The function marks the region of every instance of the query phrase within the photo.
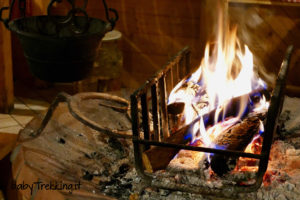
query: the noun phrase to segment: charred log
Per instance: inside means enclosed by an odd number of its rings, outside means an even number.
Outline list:
[[[253,116],[247,118],[240,123],[235,125],[227,131],[222,133],[218,136],[214,142],[217,148],[225,149],[227,150],[231,150],[244,151],[247,146],[251,141],[255,135],[259,133],[260,120],[258,116]],[[211,154],[210,156],[211,164],[211,168],[217,175],[221,176],[233,170],[236,165],[237,157],[230,157],[222,155],[216,154]]]
[[[253,137],[253,135],[259,131],[260,122],[255,120],[257,120],[264,117],[255,115],[256,116],[247,117],[244,121],[240,123],[235,125],[227,131],[221,134],[216,140],[215,144],[219,146],[227,142],[229,144],[227,148],[229,150],[243,150],[250,142]],[[156,146],[144,152],[142,156],[143,158],[143,162],[144,166],[147,171],[152,172],[161,169],[165,169],[173,158],[178,152],[178,150],[173,148],[159,147]],[[176,144],[185,144],[189,143],[191,139],[188,135],[190,129],[190,125],[186,125],[179,129],[175,132],[168,138],[164,142]],[[213,165],[218,165],[219,159],[217,155],[215,155],[216,157],[214,161]],[[227,166],[235,165],[237,163],[231,162]],[[227,173],[230,168],[225,170]],[[214,170],[219,171],[218,168]],[[241,129],[245,128],[245,130]],[[226,133],[228,136],[226,137]]]
[[[261,95],[262,91],[256,91],[234,98],[219,110],[215,109],[206,114],[202,116],[204,120],[206,127],[214,125],[216,112],[219,112],[219,117],[217,118],[217,122],[221,122],[224,118],[228,117],[237,116],[240,112],[240,106],[244,101],[246,105],[241,117],[244,118],[250,113],[255,105],[255,101],[254,100],[257,96]],[[144,166],[147,171],[155,171],[161,169],[165,169],[173,158],[178,152],[178,150],[172,148],[160,147],[153,147],[143,153],[143,160]],[[180,128],[168,138],[164,142],[176,144],[187,144],[191,138],[188,135],[190,129],[194,124],[199,122],[200,116],[191,123]],[[173,108],[167,108],[173,110],[171,109],[177,110],[174,107],[179,107],[179,105],[170,104]],[[226,107],[231,108],[226,110]],[[247,145],[250,141],[247,140]],[[235,150],[240,150],[238,149],[232,149]],[[251,138],[254,136],[252,134]]]
[[[257,133],[260,123],[258,119],[263,120],[265,116],[265,113],[250,113],[243,121],[233,125],[225,130],[216,138],[213,141],[214,144],[218,143],[219,148],[226,149],[225,145],[223,147],[220,145],[226,143],[226,134],[227,136],[227,143],[234,142],[228,146],[231,150],[246,149],[239,146],[247,146],[252,140],[253,134]],[[188,173],[193,171],[197,171],[199,172],[206,169],[209,165],[207,158],[204,152],[193,151],[189,150],[180,150],[174,159],[171,160],[167,168],[168,171],[173,172],[181,172]],[[234,159],[230,159],[226,156],[222,157],[218,157],[218,155],[210,155],[215,157],[213,162],[217,161],[217,162],[213,164],[216,171],[220,171],[224,166],[222,166],[222,158],[224,162],[228,162],[225,167],[232,166],[233,169],[236,164]],[[199,146],[204,146],[200,139],[192,143],[192,145]],[[242,134],[248,134],[249,138],[248,138]],[[221,169],[217,169],[220,162],[220,167]],[[228,169],[223,171],[229,172],[230,170]],[[254,126],[255,130],[251,130]],[[215,164],[218,166],[215,168]],[[258,153],[257,151],[253,153]],[[238,131],[241,129],[241,132]]]

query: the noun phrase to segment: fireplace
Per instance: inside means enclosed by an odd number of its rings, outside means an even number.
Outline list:
[[[37,177],[43,184],[50,183],[81,184],[80,191],[48,191],[53,194],[92,199],[91,195],[98,198],[109,199],[117,198],[124,199],[147,199],[151,198],[160,199],[166,196],[171,199],[177,198],[207,199],[197,193],[215,196],[236,197],[241,194],[250,199],[266,199],[264,195],[279,196],[277,189],[284,190],[283,196],[295,197],[298,178],[298,160],[300,153],[297,147],[293,148],[290,143],[279,139],[273,145],[270,154],[270,146],[272,142],[273,132],[267,132],[267,130],[275,131],[274,120],[277,121],[283,99],[284,82],[288,67],[291,48],[289,48],[279,74],[276,87],[274,88],[268,115],[267,119],[266,133],[271,133],[264,138],[262,154],[251,154],[240,151],[228,151],[194,146],[167,140],[173,135],[172,130],[169,137],[163,130],[164,122],[167,130],[176,124],[170,115],[164,119],[162,115],[162,106],[168,95],[168,81],[167,74],[172,72],[171,69],[175,69],[181,66],[186,69],[185,73],[189,73],[190,50],[185,48],[161,71],[131,96],[131,119],[128,115],[129,102],[119,97],[101,93],[81,93],[74,96],[59,94],[50,107],[45,117],[40,116],[31,121],[20,134],[18,148],[14,151],[12,159],[13,165],[13,175],[17,185],[35,183]],[[222,153],[230,156],[234,155],[261,159],[258,172],[244,171],[231,175],[208,181],[205,176],[210,175],[210,171],[206,169],[202,173],[198,171],[183,171],[145,170],[143,160],[143,153],[154,148],[166,148],[168,152],[180,149],[191,152],[207,152]],[[285,162],[289,171],[296,170],[295,177],[289,178],[281,167],[281,160]],[[275,170],[265,173],[269,157],[269,153],[272,160],[269,165],[275,165]],[[24,191],[27,197],[41,195],[42,190],[31,194],[29,189]],[[245,185],[232,184],[238,181],[243,183],[246,179],[256,180]],[[300,105],[299,100],[289,100],[289,105],[295,104]],[[114,117],[110,120],[102,118],[104,114]],[[166,115],[169,113],[166,101],[164,105]],[[263,177],[264,186],[256,192],[261,183]],[[295,141],[295,145],[299,145],[299,136]],[[178,184],[178,180],[185,180],[184,184]],[[271,189],[267,185],[278,184]],[[151,120],[158,122],[155,127]],[[298,112],[295,106],[292,112]],[[35,176],[27,176],[28,172]],[[185,77],[178,74],[178,78]],[[160,92],[161,87],[165,93]]]
[[[296,159],[300,154],[299,147],[285,147],[285,142],[280,140],[273,143],[273,135],[277,128],[277,123],[283,102],[286,76],[288,72],[290,56],[293,48],[288,48],[286,55],[278,75],[277,84],[273,89],[272,96],[266,98],[270,105],[268,113],[265,117],[264,137],[258,137],[253,140],[261,152],[250,153],[243,150],[221,149],[203,145],[196,140],[192,143],[190,138],[185,136],[189,126],[181,126],[182,111],[186,105],[180,101],[171,105],[168,100],[177,84],[186,79],[192,72],[194,67],[191,63],[191,50],[187,47],[179,52],[163,69],[158,72],[131,96],[131,103],[121,98],[108,94],[88,93],[71,96],[61,93],[53,102],[45,118],[39,117],[30,122],[20,134],[19,142],[21,143],[12,157],[14,178],[17,185],[21,185],[22,181],[29,184],[39,179],[46,184],[53,180],[70,184],[82,183],[81,191],[51,191],[67,198],[102,199],[118,198],[123,199],[162,199],[174,199],[174,195],[182,199],[204,199],[199,194],[230,197],[246,197],[246,199],[266,199],[265,194],[274,198],[279,196],[276,186],[271,189],[273,193],[269,195],[267,185],[273,183],[278,184],[281,189],[290,191],[294,197],[300,185],[296,183],[299,178],[295,178],[290,181],[282,175],[283,171],[279,166],[277,171],[268,171],[267,167],[274,163],[274,159],[283,158],[290,161],[287,165],[300,166]],[[227,162],[227,158],[244,158],[234,165],[233,171],[217,172],[211,170],[211,164],[205,160],[202,167],[196,170],[185,169],[178,167],[171,172],[165,167],[181,156],[188,158],[198,154],[219,155],[224,156]],[[231,98],[233,106],[239,104],[244,95]],[[256,90],[246,94],[253,101],[257,101]],[[27,197],[34,198],[45,191],[38,190]],[[155,156],[158,162],[154,163],[151,155]],[[259,94],[265,92],[268,96],[268,91],[258,90]],[[239,167],[246,167],[246,170],[235,170]],[[27,177],[28,172],[33,172],[34,176]],[[163,160],[158,156],[170,156]],[[210,120],[215,117],[207,115]],[[248,126],[246,122],[240,126]],[[264,186],[257,190],[263,182]],[[293,198],[284,193],[285,197]],[[199,53],[193,49],[193,54]],[[272,180],[279,177],[277,182]],[[188,166],[188,162],[181,165]],[[282,153],[283,149],[288,151]],[[287,159],[283,156],[292,158]]]
[[[135,162],[136,170],[149,186],[173,190],[178,190],[186,192],[199,193],[217,196],[233,196],[239,193],[256,191],[261,186],[264,175],[267,169],[271,145],[273,138],[273,133],[276,131],[278,118],[281,112],[284,96],[285,83],[288,70],[292,47],[289,47],[287,51],[277,78],[276,85],[273,91],[265,121],[265,130],[261,149],[261,153],[257,154],[240,151],[212,148],[190,145],[186,141],[182,139],[185,135],[180,131],[170,131],[176,129],[176,124],[178,120],[175,115],[169,114],[173,112],[168,105],[167,101],[172,89],[182,78],[189,74],[191,70],[190,61],[190,52],[188,47],[185,47],[160,71],[151,79],[146,82],[141,88],[131,95],[131,109],[133,138]],[[181,149],[217,154],[229,157],[238,157],[259,159],[258,170],[250,176],[255,179],[248,185],[243,184],[244,179],[236,180],[237,184],[230,183],[226,185],[224,181],[221,187],[209,187],[209,185],[196,187],[186,184],[169,181],[166,183],[162,180],[169,176],[163,171],[158,174],[153,171],[161,169],[161,165],[166,166],[164,162],[161,158],[167,158],[166,162],[170,162],[168,156],[160,158],[159,163],[150,163],[154,156],[160,157],[158,154],[164,154],[164,152],[177,152]],[[145,152],[150,149],[155,153],[145,158]],[[180,109],[180,104],[177,104],[177,108],[172,109]],[[151,119],[154,122],[150,123]]]

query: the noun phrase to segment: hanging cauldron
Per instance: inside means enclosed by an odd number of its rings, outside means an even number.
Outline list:
[[[0,19],[8,29],[17,34],[22,46],[32,74],[40,79],[52,82],[69,82],[81,80],[86,77],[92,68],[97,49],[105,33],[112,30],[118,18],[117,12],[111,8],[107,8],[105,0],[103,2],[106,14],[107,22],[94,18],[90,18],[85,11],[88,0],[85,0],[83,7],[76,7],[75,0],[66,0],[71,4],[72,8],[66,16],[57,16],[51,14],[51,9],[54,3],[61,3],[63,0],[51,0],[48,7],[48,15],[42,16],[25,17],[25,6],[26,0],[19,0],[19,6],[22,16],[20,19],[11,20],[12,10],[14,8],[15,0],[11,1],[9,19],[2,19],[2,12],[9,9],[7,6],[0,9]],[[109,18],[109,10],[115,14],[115,18]]]

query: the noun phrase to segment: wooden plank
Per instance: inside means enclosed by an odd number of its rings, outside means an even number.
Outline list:
[[[299,38],[300,32],[300,8],[296,7],[282,7],[283,15],[284,15],[289,19],[289,23],[293,24],[292,25],[292,27],[289,31],[288,35],[286,35],[286,38],[292,38],[292,41],[296,48],[300,46],[299,44],[300,42],[298,38]],[[295,44],[296,42],[296,46]]]
[[[202,48],[200,38],[179,37],[173,36],[162,35],[142,34],[134,33],[129,35],[123,35],[123,51],[131,51],[148,54],[159,55],[167,55],[172,56],[176,54],[180,50],[186,46],[190,46],[191,51],[195,54],[196,57],[202,56],[201,52]]]
[[[267,11],[267,9],[260,9],[259,15],[263,18],[266,23],[269,24],[272,29],[281,39],[283,41],[288,45],[289,44],[297,42],[297,41],[293,35],[289,35],[289,34],[294,32],[295,31],[290,31],[295,28],[295,24],[294,19],[290,18],[284,11],[281,7],[271,7],[273,8],[268,10],[270,11]],[[298,8],[298,13],[300,10],[300,8]]]
[[[11,43],[11,39],[10,32],[6,29],[2,23],[1,22],[0,29],[0,58],[1,62],[0,63],[0,113],[8,113],[13,107],[14,96],[13,93],[13,83],[12,66],[12,62]],[[5,0],[0,2],[0,7],[6,6],[9,5],[9,1]]]
[[[184,17],[189,17],[194,18],[198,16],[198,18],[200,13],[201,7],[201,1],[197,0],[184,0],[186,1],[178,0],[151,1],[145,0],[111,0],[107,2],[109,7],[117,9],[119,11],[130,12],[136,14],[142,13],[142,15],[156,15],[158,20],[161,16]],[[103,9],[103,5],[97,0],[90,0],[88,6],[87,10],[97,9],[98,10]]]
[[[280,38],[282,45],[282,49],[286,49],[290,44],[294,45],[295,49],[294,53],[288,78],[288,82],[291,84],[300,85],[300,81],[298,75],[300,72],[299,52],[300,42],[298,38],[300,31],[296,21],[300,22],[300,16],[295,15],[291,18],[287,13],[291,13],[290,15],[293,15],[292,13],[298,13],[300,12],[300,8],[296,7],[290,7],[286,8],[278,7],[272,7],[269,12],[264,9],[260,9],[259,15],[263,18],[265,22],[269,24],[275,34],[276,33]],[[282,58],[282,55],[277,55],[281,58]]]
[[[279,68],[283,58],[286,47],[282,42],[279,36],[275,33],[273,31],[269,24],[267,24],[259,14],[261,7],[253,6],[230,6],[230,19],[238,24],[238,35],[240,39],[243,43],[247,44],[250,49],[254,55],[255,61],[264,65],[259,67],[265,67],[271,72],[277,74]]]
[[[116,27],[118,30],[122,30],[123,33],[133,33],[146,34],[161,35],[165,35],[177,37],[186,37],[199,38],[201,33],[200,32],[201,22],[199,16],[193,17],[194,18],[188,17],[160,16],[159,17],[153,14],[135,13],[120,11],[118,10],[120,17],[120,21],[117,22]],[[94,10],[87,11],[89,15],[98,18],[100,18],[99,12],[105,12],[94,9]],[[103,21],[106,19],[102,17]]]
[[[299,53],[297,49],[299,49],[300,43],[298,39],[300,32],[299,24],[300,24],[300,7],[283,7],[275,6],[251,5],[231,4],[229,8],[230,10],[230,19],[239,25],[239,35],[241,40],[247,44],[254,55],[255,61],[260,70],[261,67],[265,67],[267,71],[276,75],[282,61],[284,54],[284,52],[288,45],[293,44],[296,50],[295,50],[293,58],[294,61],[291,66],[288,81],[289,84],[300,85],[299,79],[297,76],[300,72],[299,68],[300,64],[296,61],[299,60]]]
[[[233,3],[250,4],[265,5],[269,5],[284,6],[300,6],[300,4],[299,3],[287,2],[272,0],[228,0],[229,3]]]
[[[300,83],[299,75],[300,73],[300,46],[298,45],[295,49],[293,53],[293,55],[291,59],[291,67],[289,71],[288,82],[290,84],[298,87],[299,89]]]
[[[154,75],[155,72],[163,67],[171,58],[174,54],[172,55],[161,55],[163,54],[158,55],[150,53],[142,53],[134,51],[125,51],[124,53],[123,51],[124,59],[124,69],[132,74],[138,73],[142,74],[143,72],[145,76],[149,78]],[[200,57],[197,57],[193,55],[192,64],[192,66],[198,66],[200,62]],[[132,77],[135,78],[140,78],[138,77]],[[143,82],[146,80],[144,78]],[[180,50],[179,48],[178,51]]]

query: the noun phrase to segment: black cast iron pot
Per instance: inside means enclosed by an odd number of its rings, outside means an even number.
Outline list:
[[[13,20],[10,20],[11,16],[11,9],[9,19],[1,19],[9,30],[17,34],[22,46],[32,74],[40,79],[51,82],[71,82],[84,79],[89,73],[93,66],[97,51],[96,50],[100,44],[103,37],[107,32],[112,30],[118,17],[117,12],[112,9],[108,9],[116,14],[114,19],[108,17],[108,10],[105,1],[103,0],[104,5],[106,9],[108,22],[103,21],[99,19],[89,17],[83,8],[77,8],[73,0],[67,0],[71,3],[72,7],[67,16],[55,16],[51,15],[51,6],[56,2],[61,2],[61,0],[52,0],[48,7],[48,15],[42,16],[25,17]],[[8,7],[0,9],[0,15]],[[83,16],[77,16],[77,14],[83,14]],[[10,6],[13,7],[14,0]]]

